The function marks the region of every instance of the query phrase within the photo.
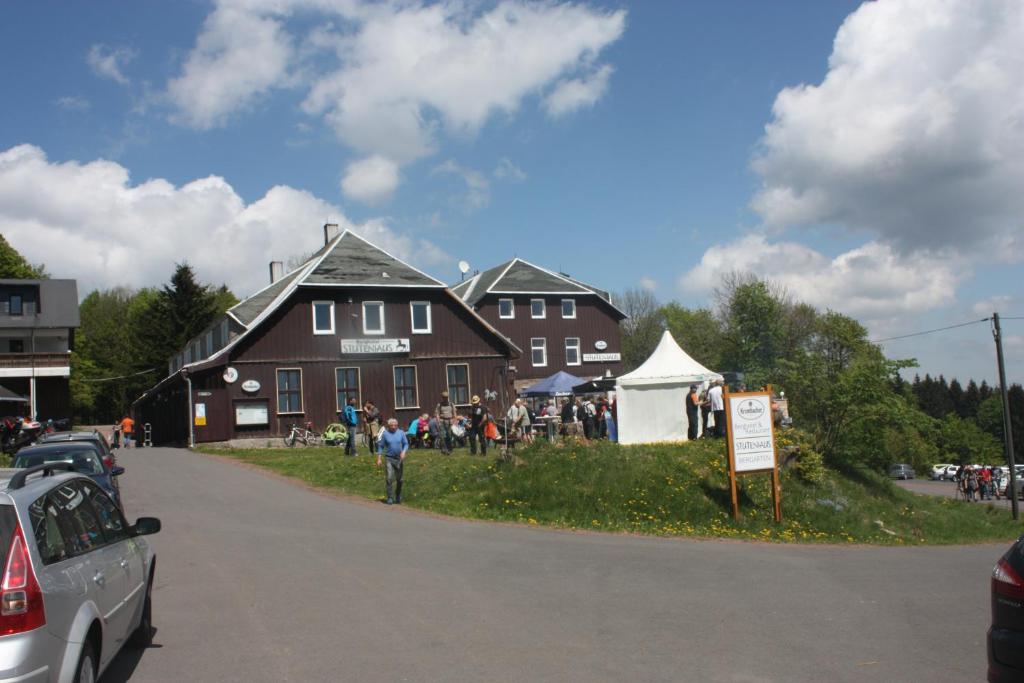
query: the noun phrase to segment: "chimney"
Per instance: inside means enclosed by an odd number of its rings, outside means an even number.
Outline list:
[[[325,246],[338,236],[339,232],[340,232],[338,224],[330,223],[324,224],[324,240]]]
[[[284,274],[284,266],[283,262],[277,261],[272,261],[269,263],[270,281],[271,285],[282,278]]]

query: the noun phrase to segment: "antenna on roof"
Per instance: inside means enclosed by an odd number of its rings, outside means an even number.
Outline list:
[[[464,280],[464,275],[468,272],[470,268],[470,264],[464,260],[459,260],[458,267],[461,274],[461,280]]]

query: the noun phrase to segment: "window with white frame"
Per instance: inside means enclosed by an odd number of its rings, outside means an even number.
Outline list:
[[[531,338],[531,355],[532,365],[535,367],[544,367],[547,365],[546,346],[546,338]]]
[[[302,374],[301,369],[295,368],[276,369],[277,385],[277,414],[298,414],[303,412],[302,389]]]
[[[415,366],[393,366],[395,401],[395,408],[414,408],[418,407],[417,377],[417,370]]]
[[[536,319],[542,319],[546,318],[546,307],[544,299],[531,299],[530,303],[531,309],[531,318]]]
[[[562,318],[567,319],[576,319],[576,304],[575,299],[561,299]]]
[[[360,370],[356,367],[341,367],[335,368],[336,378],[337,408],[339,412],[343,411],[349,400],[354,398],[356,400],[357,410],[360,403]]]
[[[580,338],[565,338],[565,343],[566,365],[575,366],[581,365],[580,350]]]
[[[447,383],[450,401],[457,405],[468,405],[470,401],[469,372],[469,364],[449,364],[447,367]]]
[[[312,304],[312,309],[313,331],[314,335],[327,335],[334,334],[335,330],[335,301],[314,301]]]
[[[417,334],[427,334],[432,332],[431,307],[430,302],[422,301],[412,301],[410,304],[412,333]]]
[[[384,306],[383,302],[377,301],[362,302],[363,316],[363,330],[364,334],[385,334],[384,319]]]
[[[506,319],[514,319],[515,315],[514,304],[514,300],[510,298],[503,298],[498,300],[499,318]]]

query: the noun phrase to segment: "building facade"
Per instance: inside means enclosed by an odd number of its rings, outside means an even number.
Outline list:
[[[169,376],[135,402],[136,420],[152,425],[154,443],[190,443],[241,441],[264,442],[286,435],[290,425],[312,422],[317,429],[340,420],[340,413],[350,396],[360,408],[367,399],[373,400],[385,417],[395,416],[404,427],[423,412],[432,413],[443,389],[458,406],[468,406],[472,396],[490,397],[494,410],[507,398],[508,366],[518,358],[521,350],[438,281],[347,230],[337,235],[335,226],[325,226],[325,246],[300,267],[285,275],[279,263],[271,264],[271,284],[232,308],[169,362]]]
[[[70,356],[74,341],[74,332],[80,324],[76,281],[72,280],[25,280],[3,279],[0,283],[0,385],[16,396],[14,400],[4,400],[0,407],[4,413],[43,419],[62,419],[71,417],[70,390]]]
[[[621,371],[621,335],[619,323],[627,316],[614,306],[611,293],[516,258],[472,277],[452,287],[454,293],[523,350],[523,357],[516,363],[515,386],[519,390],[560,370],[584,378],[607,374],[616,375]]]

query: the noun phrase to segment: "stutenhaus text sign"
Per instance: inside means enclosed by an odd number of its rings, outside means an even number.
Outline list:
[[[736,479],[738,475],[762,472],[771,473],[774,516],[776,521],[781,521],[780,491],[775,446],[771,391],[769,386],[766,392],[725,393],[724,397],[726,405],[730,483],[734,517],[739,518],[739,511]]]
[[[408,353],[410,349],[410,343],[408,338],[392,339],[341,339],[341,354],[393,354]]]

